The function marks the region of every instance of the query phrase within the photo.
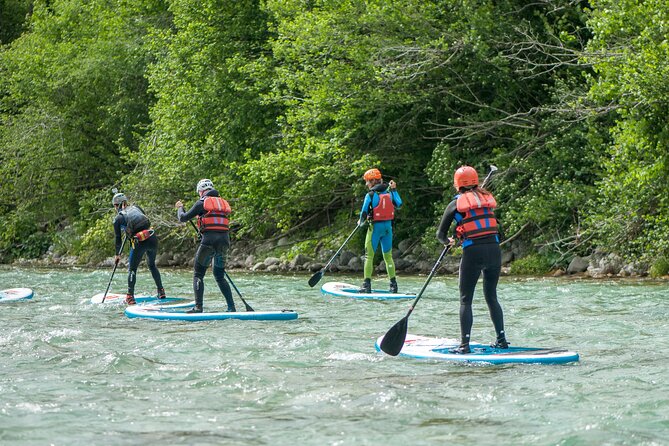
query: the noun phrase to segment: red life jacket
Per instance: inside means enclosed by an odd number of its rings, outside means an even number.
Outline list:
[[[458,212],[463,214],[463,218],[458,223],[456,230],[457,236],[461,239],[468,239],[480,237],[498,233],[497,226],[497,220],[494,214],[494,210],[496,207],[496,199],[490,194],[485,194],[471,190],[459,195],[456,203]]]
[[[207,196],[203,199],[203,203],[206,213],[198,217],[198,224],[200,231],[229,231],[229,216],[231,213],[231,207],[227,201],[220,197],[213,197]]]
[[[394,212],[395,208],[392,199],[391,193],[378,193],[379,201],[377,205],[372,208],[372,221],[386,221],[394,219]]]

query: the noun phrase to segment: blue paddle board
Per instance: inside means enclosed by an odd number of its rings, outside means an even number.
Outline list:
[[[431,359],[472,363],[504,364],[513,363],[560,364],[579,361],[578,353],[560,348],[544,348],[510,347],[506,349],[499,349],[482,344],[470,343],[471,354],[455,354],[449,353],[449,349],[456,347],[460,344],[459,340],[444,338],[434,338],[407,334],[400,356],[421,359]],[[375,346],[377,351],[381,351],[380,346],[383,336],[377,339]]]
[[[102,304],[106,305],[111,304],[125,304],[125,294],[115,293],[107,293],[107,294],[103,303],[102,300],[104,293],[99,293],[90,298],[90,303],[97,304]],[[168,297],[164,299],[160,299],[156,296],[140,295],[135,297],[135,301],[139,304],[146,304],[175,303],[175,302],[187,300],[186,298]],[[186,306],[193,305],[192,300]]]
[[[127,306],[125,312],[126,316],[130,318],[139,318],[159,320],[182,321],[205,321],[230,319],[247,320],[292,320],[298,318],[298,314],[292,310],[272,311],[232,312],[214,312],[192,313],[186,313],[187,308],[178,308],[173,305],[161,306],[143,305]]]
[[[359,287],[350,284],[337,282],[326,282],[321,288],[321,292],[325,295],[339,297],[343,297],[359,299],[380,300],[414,299],[416,296],[415,294],[393,293],[383,290],[374,290],[370,293],[363,293],[359,292]]]
[[[21,301],[25,300],[32,299],[34,294],[32,289],[26,288],[14,288],[12,289],[6,289],[0,291],[0,303],[5,303]]]

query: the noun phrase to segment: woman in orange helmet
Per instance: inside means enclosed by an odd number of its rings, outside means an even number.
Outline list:
[[[373,269],[373,262],[376,249],[381,245],[382,251],[387,273],[390,281],[390,292],[398,293],[394,262],[392,256],[392,224],[395,214],[395,209],[402,207],[402,201],[396,189],[396,183],[392,180],[388,183],[383,182],[381,172],[376,167],[366,171],[363,178],[369,190],[364,200],[359,219],[359,226],[366,221],[370,222],[366,237],[365,246],[364,280],[359,292],[366,293],[372,293],[371,280]]]
[[[501,250],[499,244],[499,230],[494,211],[497,202],[491,193],[479,187],[478,175],[475,169],[469,166],[462,166],[454,173],[454,187],[458,193],[446,208],[437,231],[437,239],[444,244],[453,244],[455,240],[447,235],[452,223],[456,221],[454,236],[461,242],[463,249],[459,272],[460,310],[461,343],[459,347],[449,350],[453,353],[465,354],[470,353],[470,336],[473,323],[472,300],[478,279],[483,273],[483,292],[496,333],[496,342],[491,346],[504,349],[509,348],[504,329],[503,312],[497,298],[497,286],[501,271]]]

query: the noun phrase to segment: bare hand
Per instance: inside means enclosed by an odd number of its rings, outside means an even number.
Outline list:
[[[183,204],[181,200],[178,200],[175,204],[175,208],[177,208],[178,209],[183,207]]]
[[[119,255],[115,255],[115,264],[118,264],[121,258],[121,256]]]
[[[448,242],[447,246],[454,246],[455,244],[455,239],[451,237],[448,238],[449,244]]]
[[[389,183],[390,190],[391,189],[396,189],[396,184],[394,180],[390,180]]]

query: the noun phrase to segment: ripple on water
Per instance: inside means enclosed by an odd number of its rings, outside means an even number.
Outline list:
[[[35,288],[34,302],[3,307],[5,317],[0,335],[0,442],[15,445],[50,444],[169,444],[329,445],[536,444],[667,444],[669,393],[666,362],[669,340],[665,282],[588,281],[535,278],[502,280],[499,291],[509,338],[513,345],[568,347],[581,353],[580,363],[562,366],[520,365],[478,366],[390,357],[374,351],[374,341],[407,313],[408,302],[371,302],[325,298],[306,284],[308,276],[277,276],[234,273],[232,279],[255,310],[297,309],[300,320],[280,322],[167,323],[127,319],[121,306],[89,305],[89,297],[106,289],[110,271],[0,269],[0,281]],[[409,333],[453,337],[459,336],[457,277],[436,277],[409,320]],[[480,289],[474,299],[474,340],[489,341],[495,337]],[[189,271],[165,270],[165,286],[172,294],[190,296],[192,279]],[[206,305],[223,305],[210,274],[205,281]],[[151,278],[142,265],[138,279],[138,292],[153,292]],[[408,291],[421,289],[425,277],[401,277],[401,286]],[[111,288],[122,291],[125,279],[121,273]],[[334,280],[356,281],[360,278],[338,277]]]

